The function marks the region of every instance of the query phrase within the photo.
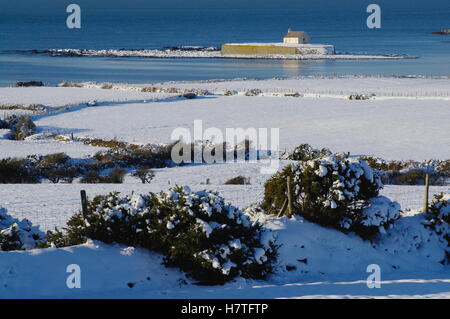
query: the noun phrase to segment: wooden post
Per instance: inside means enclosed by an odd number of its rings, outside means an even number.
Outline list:
[[[292,217],[293,212],[292,205],[292,195],[290,182],[290,178],[288,175],[287,180],[287,198],[288,204],[288,217]]]
[[[428,209],[429,195],[429,175],[428,172],[425,176],[425,195],[424,212],[427,213],[428,213]]]
[[[282,207],[277,216],[278,217],[282,217],[284,214],[285,209],[286,211],[287,199],[285,199],[283,203]]]
[[[88,213],[88,209],[87,200],[86,192],[85,190],[81,190],[80,192],[81,196],[82,212],[85,221]]]

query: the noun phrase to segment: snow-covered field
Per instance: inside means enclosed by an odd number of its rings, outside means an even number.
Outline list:
[[[367,154],[390,159],[450,159],[450,79],[374,78],[310,78],[279,80],[263,80],[149,84],[145,86],[206,89],[213,94],[191,99],[180,98],[175,94],[139,92],[140,85],[119,85],[111,89],[87,88],[0,88],[0,105],[19,105],[40,104],[53,112],[33,116],[38,133],[24,141],[6,140],[7,130],[0,130],[0,158],[62,152],[78,159],[93,154],[102,149],[77,142],[63,142],[45,138],[42,133],[50,133],[118,140],[133,143],[169,143],[174,128],[185,127],[192,131],[194,120],[203,120],[203,128],[280,128],[280,149],[289,151],[301,143],[308,143],[316,147],[327,147],[336,152],[350,152],[355,155]],[[190,280],[175,269],[167,269],[160,265],[161,256],[137,249],[92,242],[81,246],[59,249],[34,250],[25,252],[0,252],[0,297],[89,297],[214,298],[274,298],[429,297],[450,298],[450,273],[448,267],[441,264],[443,249],[437,238],[420,226],[421,215],[412,210],[380,241],[375,244],[299,219],[274,218],[266,221],[266,226],[278,233],[281,244],[279,271],[266,281],[248,281],[241,279],[220,287],[201,287],[183,283]],[[80,209],[79,191],[84,188],[90,197],[112,191],[145,193],[165,190],[174,185],[190,185],[194,190],[217,189],[225,199],[242,208],[262,199],[264,181],[271,176],[260,174],[261,163],[229,163],[209,165],[196,165],[158,169],[152,184],[144,184],[129,175],[123,184],[60,184],[0,185],[0,207],[6,208],[9,214],[18,218],[28,218],[44,230],[63,225],[71,215]],[[400,203],[403,209],[418,209],[422,208],[423,186],[386,186],[382,194]],[[68,289],[66,285],[66,266],[73,263],[80,264],[83,270],[82,289]],[[380,264],[382,271],[382,289],[369,289],[366,285],[366,267],[370,264]],[[250,177],[251,185],[223,185],[225,181],[239,175]],[[376,94],[369,100],[348,100],[348,94]],[[450,192],[449,187],[431,187],[431,193]],[[260,96],[243,96],[249,89],[261,89]],[[226,90],[237,91],[235,96],[223,96]],[[301,97],[288,97],[283,94],[299,92]],[[135,283],[131,289],[127,283]]]
[[[224,96],[206,96],[194,100],[162,101],[155,103],[134,103],[105,105],[80,109],[79,111],[39,117],[36,122],[39,128],[44,131],[107,139],[115,139],[136,143],[144,143],[171,142],[171,134],[177,127],[186,128],[193,132],[194,120],[202,120],[204,128],[216,127],[225,132],[225,128],[280,128],[280,150],[289,150],[300,144],[306,142],[318,147],[327,147],[335,151],[374,155],[389,159],[415,159],[420,160],[434,158],[445,159],[450,158],[450,141],[447,127],[450,114],[449,102],[441,100],[423,102],[419,100],[376,100],[356,101],[328,98],[316,98]]]

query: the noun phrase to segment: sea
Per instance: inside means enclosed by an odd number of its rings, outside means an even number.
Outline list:
[[[436,35],[431,32],[450,28],[450,1],[446,0],[328,0],[239,0],[218,1],[204,0],[69,0],[0,0],[0,87],[11,86],[17,81],[41,80],[47,85],[54,85],[63,81],[83,81],[140,83],[241,78],[260,78],[311,76],[373,75],[388,76],[450,76],[450,35]],[[221,59],[116,57],[89,57],[55,56],[31,53],[27,50],[66,49],[162,49],[173,46],[211,46],[220,47],[222,43],[251,42],[281,42],[288,28],[307,31],[313,43],[334,44],[338,53],[361,55],[382,55],[391,54],[406,55],[417,59],[381,60],[305,60]],[[68,4],[79,4],[81,11],[81,29],[69,29],[66,24]],[[374,3],[381,7],[381,29],[369,29],[366,22],[368,17],[367,6]]]

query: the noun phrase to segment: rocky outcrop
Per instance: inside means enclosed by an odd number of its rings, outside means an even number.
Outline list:
[[[43,82],[41,81],[30,81],[26,82],[18,81],[20,82],[16,82],[16,86],[19,87],[27,87],[36,86],[41,87],[39,86],[44,86]]]
[[[443,30],[432,32],[432,34],[445,35],[450,35],[450,29],[445,29],[447,30]]]

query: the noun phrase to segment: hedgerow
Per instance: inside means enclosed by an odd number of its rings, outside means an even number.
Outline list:
[[[47,240],[50,245],[63,246],[70,244],[80,244],[88,238],[99,240],[108,243],[120,243],[132,246],[142,247],[164,254],[164,265],[179,268],[195,279],[204,284],[219,284],[238,276],[261,279],[272,273],[277,254],[277,244],[266,235],[261,225],[250,221],[249,217],[233,206],[225,204],[224,199],[214,192],[191,192],[188,188],[176,187],[167,192],[162,192],[158,194],[150,193],[146,195],[121,196],[117,193],[112,193],[106,196],[99,196],[88,202],[88,214],[84,217],[80,214],[75,215],[68,223],[67,228],[63,231],[57,230],[48,234]]]

